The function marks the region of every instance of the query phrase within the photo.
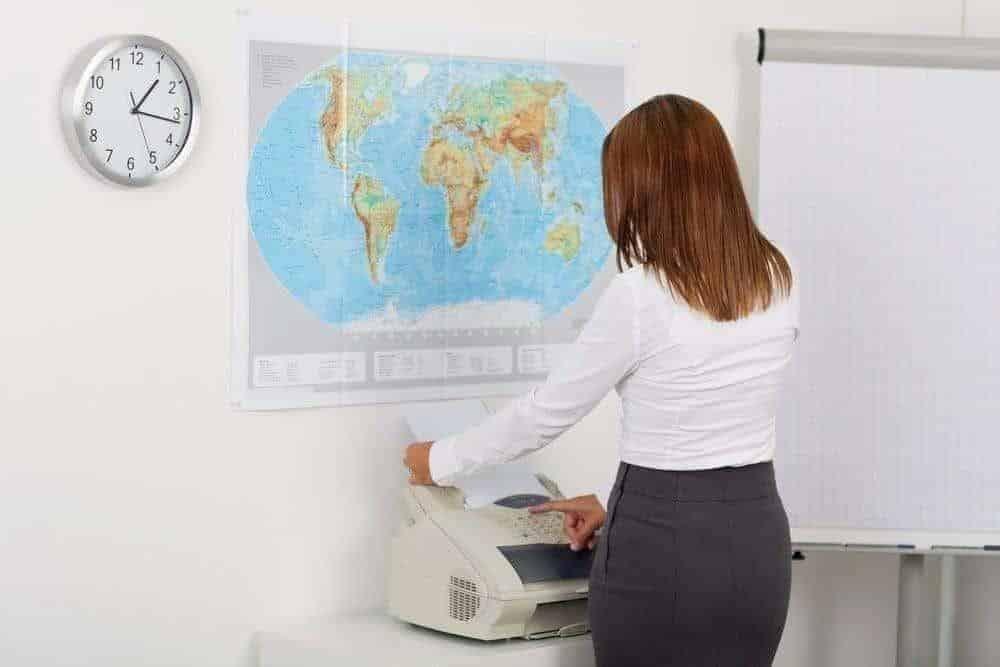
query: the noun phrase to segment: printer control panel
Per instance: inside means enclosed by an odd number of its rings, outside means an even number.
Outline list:
[[[567,541],[564,535],[562,513],[531,514],[527,509],[513,509],[494,506],[488,508],[484,508],[477,511],[488,515],[503,535],[506,543],[511,544],[530,544],[534,543],[559,544]]]
[[[511,526],[515,532],[527,542],[538,543],[560,543],[565,541],[562,517],[561,513],[533,514],[524,511],[515,513],[511,518]]]
[[[529,508],[550,501],[549,496],[530,494],[520,494],[498,499],[489,512],[522,544],[538,543],[557,544],[565,542],[562,514],[554,512],[542,514],[531,514]]]

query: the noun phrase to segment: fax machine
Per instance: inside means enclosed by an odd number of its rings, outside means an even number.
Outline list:
[[[389,583],[389,610],[392,615],[407,622],[458,635],[484,640],[520,637],[531,638],[578,635],[588,631],[587,612],[588,581],[592,551],[572,552],[562,530],[562,515],[558,513],[531,515],[526,508],[562,496],[555,484],[540,474],[538,480],[551,497],[531,494],[511,495],[484,507],[466,510],[463,493],[459,488],[415,486],[404,489],[404,520],[392,543]]]

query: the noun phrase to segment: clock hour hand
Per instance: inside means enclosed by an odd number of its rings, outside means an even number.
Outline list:
[[[180,124],[180,121],[178,120],[158,115],[137,110],[133,112],[138,115],[145,116],[157,119],[175,124]]]
[[[131,111],[131,113],[139,113],[139,109],[148,97],[159,82],[159,79],[155,79],[145,93]]]

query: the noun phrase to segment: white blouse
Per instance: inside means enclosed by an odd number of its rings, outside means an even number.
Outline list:
[[[734,322],[717,322],[690,308],[646,270],[636,267],[616,276],[604,292],[586,326],[543,383],[469,431],[435,442],[430,451],[430,472],[435,483],[448,486],[458,476],[526,455],[548,444],[591,411],[614,386],[621,397],[619,448],[621,461],[640,466],[668,470],[707,469],[771,461],[775,450],[775,415],[782,372],[789,361],[798,331],[798,290],[794,283],[789,297],[776,300],[769,308]]]

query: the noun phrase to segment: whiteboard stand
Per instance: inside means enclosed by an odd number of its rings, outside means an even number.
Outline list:
[[[910,553],[900,555],[898,612],[897,621],[897,667],[952,667],[954,663],[954,629],[957,591],[957,556],[950,554],[929,558],[927,554]],[[931,564],[936,560],[940,564],[936,587]]]
[[[941,573],[939,615],[938,654],[938,667],[951,667],[954,662],[954,632],[956,617],[958,558],[953,555],[942,555],[941,560]]]
[[[899,571],[899,587],[897,607],[897,648],[896,667],[908,665],[928,664],[928,653],[926,625],[923,621],[921,611],[927,608],[924,598],[928,589],[924,582],[925,556],[918,554],[905,554],[900,556]]]
[[[799,559],[801,553],[818,552],[855,552],[895,554],[899,557],[897,620],[897,650],[896,667],[955,667],[955,637],[959,564],[963,557],[1000,557],[1000,545],[989,545],[981,547],[946,545],[919,546],[861,543],[792,541],[793,559]]]

